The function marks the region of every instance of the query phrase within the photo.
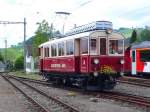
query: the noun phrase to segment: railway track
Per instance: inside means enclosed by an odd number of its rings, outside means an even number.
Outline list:
[[[148,79],[135,78],[131,77],[133,78],[128,77],[124,77],[118,80],[117,81],[117,82],[122,83],[124,83],[134,85],[146,87],[150,87],[150,80]]]
[[[6,77],[1,75],[3,78],[15,88],[19,91],[26,97],[28,101],[32,103],[37,110],[41,112],[50,112],[48,110],[41,105],[27,94],[13,83]]]
[[[117,82],[122,83],[124,83],[134,85],[146,87],[150,87],[150,80],[149,79],[145,79],[135,78],[124,77],[118,80],[117,81]],[[45,81],[40,80],[36,80],[22,77],[14,76],[14,74],[13,77],[19,78],[26,81],[37,83],[45,85],[52,85],[52,84]],[[12,76],[12,75],[6,75],[8,76]]]
[[[100,98],[103,97],[101,98],[113,99],[119,101],[117,100],[121,101],[131,103],[135,105],[138,105],[150,108],[150,98],[148,97],[139,96],[135,95],[122,93],[116,92],[100,92],[102,93],[96,92],[84,92],[82,91],[83,94],[85,94],[97,96]],[[42,81],[41,83],[40,80],[35,80],[23,78],[23,80],[20,76],[18,79],[18,80],[20,79],[22,80],[31,82],[40,84],[44,85],[48,85],[52,86],[53,85],[46,82]],[[77,91],[80,92],[82,92],[78,89],[67,88],[67,90],[69,90],[77,92]],[[9,76],[7,77],[11,77],[13,76]],[[18,78],[16,77],[15,77],[16,79]]]
[[[130,103],[142,106],[150,108],[150,98],[146,97],[139,96],[135,95],[122,93],[116,92],[104,92],[99,94],[100,96],[98,97],[104,97],[105,98],[117,100]]]
[[[44,92],[26,83],[21,80],[20,80],[17,78],[10,76],[7,77],[3,75],[4,79],[6,80],[17,89],[26,97],[35,105],[36,105],[37,108],[39,108],[40,112],[56,112],[54,111],[61,112],[79,112],[79,110],[72,106],[64,102],[59,99],[56,98],[52,96],[50,96]],[[47,104],[43,106],[36,98],[32,98],[34,97],[39,97],[37,98],[41,97],[39,98],[43,100],[41,101],[45,100],[43,101],[48,103]],[[28,92],[27,93],[27,89],[24,88],[28,88],[28,90],[29,91],[31,92]],[[17,81],[17,84],[14,83],[14,81]],[[21,83],[21,86],[20,87],[17,85],[20,85]],[[20,84],[18,84],[19,82]],[[37,82],[38,84],[38,81]],[[32,95],[33,94],[35,95]]]

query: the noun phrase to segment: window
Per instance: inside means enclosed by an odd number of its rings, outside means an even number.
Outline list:
[[[135,51],[132,51],[132,62],[135,62]]]
[[[44,55],[45,57],[49,57],[49,48],[44,48]]]
[[[109,54],[123,54],[123,40],[109,40]]]
[[[60,42],[62,43],[58,43],[58,56],[63,56],[64,54],[64,42]]]
[[[106,38],[100,38],[100,54],[102,55],[106,55]]]
[[[88,38],[81,38],[80,42],[80,46],[81,54],[87,54],[88,52]]]
[[[52,57],[57,56],[57,45],[56,44],[52,44],[51,47],[51,55]]]
[[[144,51],[140,51],[140,61],[146,62],[150,62],[150,50],[142,50]]]
[[[96,39],[91,39],[90,42],[90,53],[96,53],[97,51],[97,44],[95,43],[97,43]]]
[[[66,54],[69,55],[73,55],[74,53],[74,47],[73,40],[70,40],[66,41]]]
[[[43,57],[43,47],[41,47],[41,52],[40,50],[41,54],[41,57]]]

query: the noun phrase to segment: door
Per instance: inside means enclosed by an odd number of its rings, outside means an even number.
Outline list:
[[[136,50],[133,50],[132,53],[132,75],[136,75]]]
[[[75,70],[78,74],[80,71],[80,39],[75,39],[74,44],[75,46],[74,47],[75,61]]]
[[[89,69],[89,56],[88,52],[89,46],[89,42],[88,37],[83,37],[81,38],[80,39],[80,71],[83,73],[87,73]]]

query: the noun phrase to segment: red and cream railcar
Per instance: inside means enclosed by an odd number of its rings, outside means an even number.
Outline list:
[[[145,74],[150,74],[150,41],[145,41],[143,42],[138,44],[134,44],[131,49],[131,53],[132,65],[131,63],[132,69],[131,68],[132,75],[135,75],[142,74],[140,75]]]
[[[120,74],[123,70],[123,66],[124,62],[123,60],[124,56],[124,38],[120,33],[113,31],[110,27],[112,23],[107,21],[99,21],[95,23],[99,25],[99,29],[98,27],[97,27],[91,30],[79,31],[81,32],[76,32],[84,28],[81,27],[73,29],[75,31],[70,35],[62,38],[58,38],[42,44],[39,46],[40,50],[40,70],[42,74],[50,80],[57,80],[57,82],[62,83],[69,85],[76,85],[88,88],[97,88],[101,90],[107,89],[111,89],[115,86],[116,82],[115,79],[119,73]],[[87,29],[91,28],[87,27]],[[85,24],[84,27],[86,26]]]

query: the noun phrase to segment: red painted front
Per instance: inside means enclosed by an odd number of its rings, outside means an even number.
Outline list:
[[[111,68],[113,68],[111,69],[117,72],[123,71],[123,64],[121,64],[121,59],[123,59],[123,56],[96,56],[82,55],[80,59],[81,59],[81,61],[80,68],[81,72],[86,73],[84,72],[88,73],[96,71],[100,71],[101,67],[107,66]],[[94,59],[98,59],[99,60],[99,64],[94,64]]]

